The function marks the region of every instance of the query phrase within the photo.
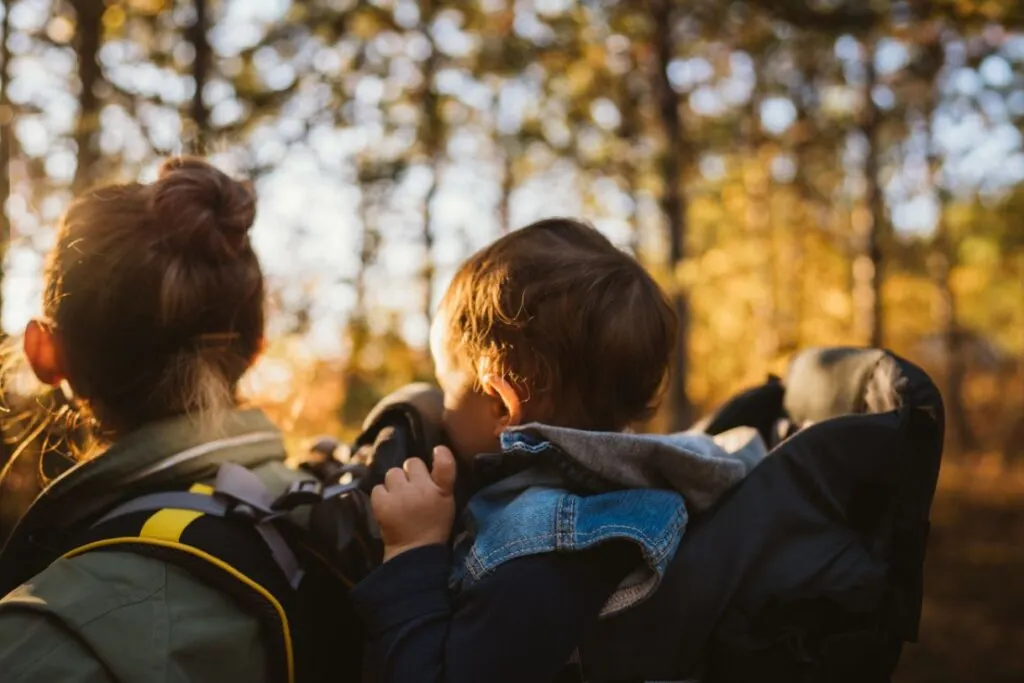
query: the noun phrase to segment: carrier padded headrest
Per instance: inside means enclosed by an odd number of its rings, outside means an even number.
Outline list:
[[[785,382],[784,408],[794,424],[815,423],[846,414],[889,412],[903,405],[903,394],[907,381],[897,358],[885,350],[872,348],[831,347],[807,349],[792,358]]]
[[[443,394],[438,388],[426,383],[413,383],[397,389],[380,400],[369,413],[363,424],[363,429],[352,446],[352,460],[367,467],[369,472],[361,479],[361,487],[368,491],[383,480],[386,472],[393,467],[401,467],[408,458],[420,458],[430,466],[434,447],[444,443],[442,419],[443,415]]]
[[[416,412],[423,421],[425,428],[440,430],[441,421],[444,408],[443,403],[443,394],[439,388],[424,382],[417,382],[402,386],[381,399],[369,412],[363,423],[363,429],[366,430],[386,412],[398,408],[405,410],[411,409]]]

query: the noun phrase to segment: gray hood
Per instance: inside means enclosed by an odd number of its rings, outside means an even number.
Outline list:
[[[585,431],[534,423],[507,430],[512,433],[520,432],[538,436],[558,447],[569,463],[613,486],[629,488],[654,488],[675,490],[683,496],[691,510],[700,511],[707,508],[723,493],[746,476],[767,453],[765,445],[755,428],[739,427],[714,436],[693,432],[684,432],[665,435]]]

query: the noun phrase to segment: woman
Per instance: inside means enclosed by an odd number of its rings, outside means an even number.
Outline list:
[[[279,433],[261,411],[239,407],[235,387],[262,348],[264,327],[264,281],[249,238],[256,202],[250,190],[201,160],[177,158],[164,164],[155,183],[112,185],[87,192],[75,200],[64,217],[46,269],[45,317],[27,324],[23,349],[36,376],[45,384],[64,387],[92,423],[99,447],[40,494],[14,531],[3,552],[4,565],[38,561],[40,547],[50,549],[115,504],[141,492],[184,487],[213,473],[223,463],[236,463],[256,473],[271,491],[283,490],[300,476],[284,466],[285,450]],[[0,601],[0,677],[7,683],[63,681],[269,681],[258,621],[224,594],[173,563],[116,549],[58,559]]]

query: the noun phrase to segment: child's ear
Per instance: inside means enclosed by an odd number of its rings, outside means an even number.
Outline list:
[[[496,432],[500,433],[504,429],[522,424],[522,412],[521,401],[514,387],[505,378],[495,375],[483,375],[482,382],[485,392],[497,398],[501,402],[502,413],[499,417]]]
[[[42,320],[33,319],[26,326],[23,341],[23,348],[29,364],[39,381],[50,386],[56,386],[66,379],[59,339],[52,325]]]

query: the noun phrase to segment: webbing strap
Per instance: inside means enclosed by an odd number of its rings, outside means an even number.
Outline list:
[[[147,519],[139,533],[141,538],[153,538],[176,542],[180,542],[182,533],[194,521],[205,514],[199,511],[180,509],[167,508],[158,511]]]
[[[117,517],[144,511],[153,511],[165,509],[178,509],[189,510],[220,517],[226,516],[227,505],[222,501],[209,495],[182,491],[170,491],[145,495],[131,500],[115,508],[105,515],[92,526],[97,526]]]
[[[247,504],[260,502],[270,498],[257,476],[239,466],[222,466],[217,478],[218,485],[213,487],[202,484],[193,484],[188,491],[172,491],[149,494],[129,501],[117,507],[98,521],[94,527],[119,517],[138,512],[156,511],[145,523],[140,533],[140,537],[179,542],[184,531],[192,522],[205,514],[221,518],[227,517],[231,506],[218,494],[236,499],[235,492],[243,495],[249,500],[242,500]],[[296,556],[280,532],[271,522],[275,514],[251,522],[269,549],[274,560],[293,589],[301,582],[304,573]],[[262,495],[257,492],[256,485],[263,491]],[[228,490],[220,489],[222,482]]]
[[[304,576],[304,572],[297,558],[277,528],[268,522],[260,522],[255,525],[255,529],[259,534],[268,547],[275,562],[284,574],[292,588],[296,589]]]
[[[262,480],[250,470],[234,463],[223,463],[218,470],[214,487],[215,493],[249,506],[255,510],[265,514],[272,514],[273,499]]]

